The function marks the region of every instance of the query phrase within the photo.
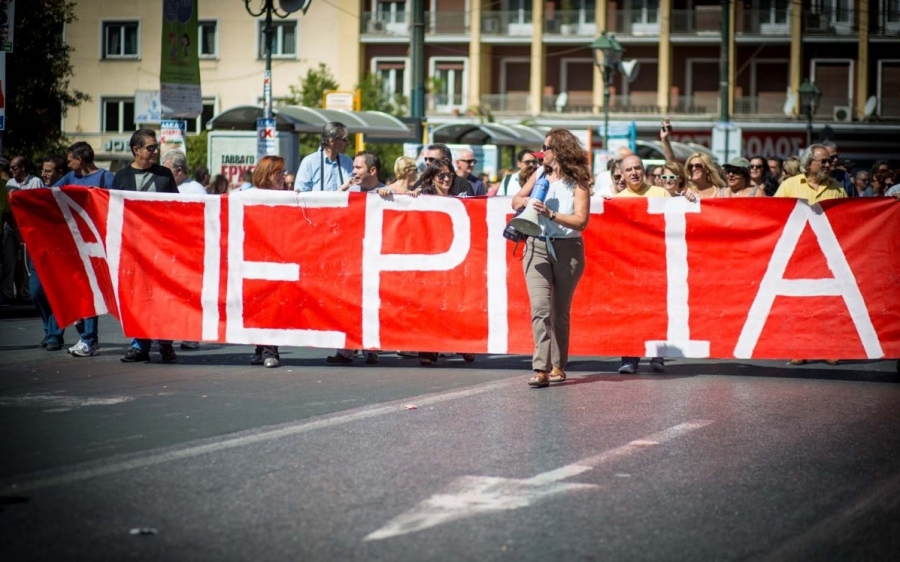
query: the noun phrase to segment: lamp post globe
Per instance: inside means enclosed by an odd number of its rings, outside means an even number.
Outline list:
[[[812,143],[812,119],[820,100],[822,94],[821,90],[815,83],[805,79],[798,90],[801,105],[807,117],[807,147]]]

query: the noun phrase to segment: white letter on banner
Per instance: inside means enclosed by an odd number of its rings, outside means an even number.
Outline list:
[[[488,199],[486,216],[488,237],[487,244],[487,280],[488,314],[488,330],[487,353],[504,354],[508,352],[508,299],[507,276],[507,240],[501,234],[506,225],[511,208],[511,197],[493,197]]]
[[[75,243],[91,289],[95,314],[99,315],[107,313],[108,309],[99,286],[96,273],[91,263],[91,258],[107,259],[106,253],[101,240],[98,229],[85,210],[70,197],[61,190],[53,188],[51,191],[55,200],[61,211],[72,238]],[[74,216],[73,211],[86,223],[96,242],[87,243],[81,234]],[[109,274],[114,277],[112,268]]]
[[[689,316],[688,267],[686,233],[686,213],[700,213],[700,201],[691,202],[681,196],[674,198],[648,198],[648,213],[653,214],[664,214],[665,230],[667,284],[667,310],[668,316],[667,341],[645,341],[645,355],[651,357],[709,357],[710,341],[690,340]]]
[[[366,200],[365,235],[363,242],[363,265],[362,269],[363,293],[362,297],[363,327],[362,336],[364,349],[376,349],[380,347],[380,274],[384,271],[448,271],[458,266],[465,260],[470,248],[470,218],[461,200],[451,197],[395,197],[391,202],[371,193]],[[451,219],[452,227],[450,248],[443,254],[382,254],[383,228],[383,212],[388,208],[393,210],[414,211],[432,211],[446,213]]]
[[[244,260],[244,207],[251,206],[322,208],[339,208],[348,206],[348,194],[335,192],[310,194],[254,189],[229,195],[228,272],[226,306],[226,341],[236,343],[308,346],[326,348],[344,348],[346,337],[345,332],[302,329],[248,328],[244,327],[243,302],[243,279],[297,282],[300,278],[300,268],[298,263],[250,262]]]
[[[751,358],[753,352],[777,296],[803,297],[818,296],[842,296],[869,359],[876,359],[884,355],[853,273],[825,214],[819,204],[810,207],[804,200],[798,200],[777,243],[739,338],[734,354],[735,358]],[[830,270],[835,276],[830,279],[784,279],[784,273],[807,222],[809,223]]]
[[[201,292],[202,326],[201,336],[203,340],[214,341],[218,339],[219,312],[218,307],[219,269],[220,260],[219,256],[221,229],[220,220],[221,198],[207,195],[135,192],[116,190],[110,190],[106,243],[108,256],[107,260],[115,295],[117,306],[119,306],[119,275],[124,217],[124,205],[126,200],[149,200],[179,203],[202,203],[204,207],[204,265]]]

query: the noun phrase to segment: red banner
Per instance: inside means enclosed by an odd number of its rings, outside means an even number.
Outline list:
[[[530,310],[521,266],[501,232],[511,212],[509,198],[382,197],[356,193],[297,193],[251,190],[226,197],[128,192],[70,187],[15,192],[12,197],[14,213],[60,324],[109,311],[118,318],[127,336],[335,348],[414,349],[482,353],[532,353]],[[892,198],[827,201],[814,206],[792,199],[731,199],[689,203],[684,198],[592,201],[592,218],[585,235],[587,267],[573,300],[571,354],[738,358],[900,358],[900,235],[900,204]]]

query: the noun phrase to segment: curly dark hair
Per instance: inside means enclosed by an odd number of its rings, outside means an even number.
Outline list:
[[[590,184],[592,180],[586,152],[577,138],[569,130],[560,128],[553,128],[545,136],[551,140],[551,146],[553,150],[554,162],[561,175],[580,184]]]

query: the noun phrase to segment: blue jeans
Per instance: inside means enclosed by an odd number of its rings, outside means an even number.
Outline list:
[[[29,285],[29,289],[32,301],[40,314],[45,338],[48,343],[54,343],[62,345],[64,342],[64,328],[60,328],[52,311],[50,305],[34,267],[33,261],[29,258],[27,261],[27,266],[30,273]]]
[[[151,344],[151,339],[143,339],[133,338],[131,347],[135,348],[143,352],[148,353],[150,352]],[[157,340],[160,347],[172,345],[172,340]]]
[[[98,316],[93,316],[95,317],[83,318],[77,321],[75,325],[81,340],[93,347],[97,346],[99,342],[98,331]]]

